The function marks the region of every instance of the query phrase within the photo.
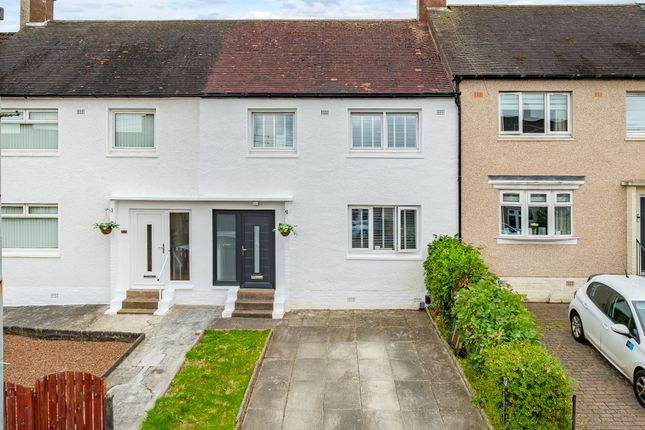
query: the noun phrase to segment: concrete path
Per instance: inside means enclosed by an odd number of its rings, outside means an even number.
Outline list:
[[[288,313],[275,329],[258,377],[243,424],[243,429],[343,429],[406,429],[482,429],[486,427],[476,408],[470,404],[468,393],[441,340],[423,311],[304,311]]]
[[[103,331],[143,332],[146,336],[144,341],[117,368],[108,378],[108,392],[114,396],[114,410],[115,428],[119,430],[134,430],[139,428],[146,415],[147,410],[151,408],[158,397],[164,394],[175,375],[184,363],[186,353],[199,337],[202,331],[221,315],[222,307],[202,307],[176,306],[166,315],[162,317],[149,315],[122,315],[112,316],[104,315],[105,306],[48,306],[46,307],[4,308],[6,326],[36,327],[54,329]]]

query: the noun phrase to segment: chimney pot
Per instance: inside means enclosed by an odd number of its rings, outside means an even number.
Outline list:
[[[447,8],[447,0],[418,0],[418,20],[425,23],[428,19],[427,8]]]
[[[20,0],[20,28],[23,29],[27,23],[44,23],[53,19],[54,8],[53,4],[54,0]]]

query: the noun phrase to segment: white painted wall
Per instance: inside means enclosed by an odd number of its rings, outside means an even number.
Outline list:
[[[288,308],[416,308],[424,293],[422,266],[425,250],[418,255],[355,259],[348,256],[348,204],[382,205],[412,205],[421,207],[420,247],[432,240],[432,235],[457,233],[457,111],[452,98],[356,99],[177,99],[89,99],[3,100],[3,108],[59,108],[59,155],[55,157],[2,157],[3,202],[60,204],[60,258],[7,258],[3,261],[6,304],[107,303],[111,293],[129,288],[129,235],[117,233],[105,238],[90,226],[103,218],[111,196],[183,196],[187,202],[115,201],[117,221],[127,230],[130,208],[189,209],[192,215],[192,280],[189,288],[176,293],[176,303],[223,304],[227,292],[212,286],[212,209],[276,209],[276,223],[283,219],[298,226],[297,237],[276,237],[277,294],[285,297]],[[349,111],[353,109],[420,109],[422,152],[405,158],[381,157],[357,157],[350,153]],[[107,158],[109,108],[156,108],[157,158]],[[292,109],[296,110],[297,155],[289,157],[257,157],[249,155],[249,113],[251,109]],[[293,195],[293,201],[250,204],[255,198]],[[214,196],[248,201],[206,201],[188,196]],[[77,115],[77,109],[85,109],[85,115]],[[437,109],[445,110],[445,115],[437,115]]]

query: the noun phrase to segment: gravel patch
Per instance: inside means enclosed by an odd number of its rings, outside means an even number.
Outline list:
[[[132,344],[124,342],[106,342],[84,341],[54,340],[37,339],[23,336],[7,335],[4,338],[4,357],[6,364],[4,368],[4,376],[6,381],[26,386],[33,387],[37,379],[48,374],[65,371],[79,371],[91,373],[95,375],[102,375]]]

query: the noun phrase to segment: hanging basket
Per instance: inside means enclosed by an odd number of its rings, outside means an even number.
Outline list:
[[[283,231],[279,233],[284,237],[288,237],[290,235],[290,231]]]
[[[105,228],[107,229],[102,229],[100,230],[102,234],[107,235],[108,235],[112,232],[112,228]]]

